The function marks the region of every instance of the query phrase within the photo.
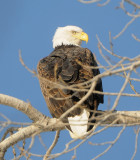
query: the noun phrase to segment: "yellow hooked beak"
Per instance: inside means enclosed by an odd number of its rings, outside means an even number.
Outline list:
[[[83,41],[86,41],[87,44],[88,40],[88,35],[84,32],[79,32],[81,33],[76,32],[78,33],[73,34],[74,37],[79,39]]]

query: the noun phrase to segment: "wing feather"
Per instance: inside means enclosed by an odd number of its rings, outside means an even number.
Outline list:
[[[78,92],[66,88],[66,87],[74,84],[78,84],[87,81],[91,79],[95,76],[99,74],[100,74],[99,69],[93,69],[90,67],[97,66],[97,64],[95,60],[93,55],[90,50],[79,47],[73,46],[62,46],[58,48],[57,48],[47,57],[46,57],[39,61],[37,68],[38,72],[41,89],[46,102],[49,109],[53,117],[59,118],[61,115],[75,104],[87,93],[83,91]],[[98,94],[91,94],[87,100],[82,104],[81,109],[80,107],[70,113],[68,116],[73,116],[78,115],[81,113],[82,107],[88,108],[93,110],[97,108],[99,103],[103,103],[103,96]],[[103,91],[102,86],[102,82],[103,81],[99,80],[96,86],[96,90]],[[97,101],[97,105],[95,108],[94,104],[96,100]],[[56,85],[59,84],[61,85]],[[82,86],[85,87],[87,86]]]

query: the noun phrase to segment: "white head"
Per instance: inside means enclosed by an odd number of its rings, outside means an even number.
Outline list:
[[[80,46],[82,42],[82,41],[86,41],[87,43],[88,39],[88,35],[85,33],[84,33],[82,29],[76,26],[67,26],[63,27],[58,27],[54,35],[53,40],[53,48],[58,47],[56,46],[67,45],[73,45]]]

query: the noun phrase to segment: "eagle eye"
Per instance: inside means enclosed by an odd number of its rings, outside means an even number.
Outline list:
[[[73,34],[75,35],[77,32],[76,31],[72,31]]]

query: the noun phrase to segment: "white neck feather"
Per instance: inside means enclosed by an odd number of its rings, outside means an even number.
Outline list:
[[[58,47],[56,46],[67,45],[72,45],[79,46],[81,45],[71,41],[70,43],[68,40],[61,38],[57,38],[59,39],[55,39],[53,42],[53,48]]]

